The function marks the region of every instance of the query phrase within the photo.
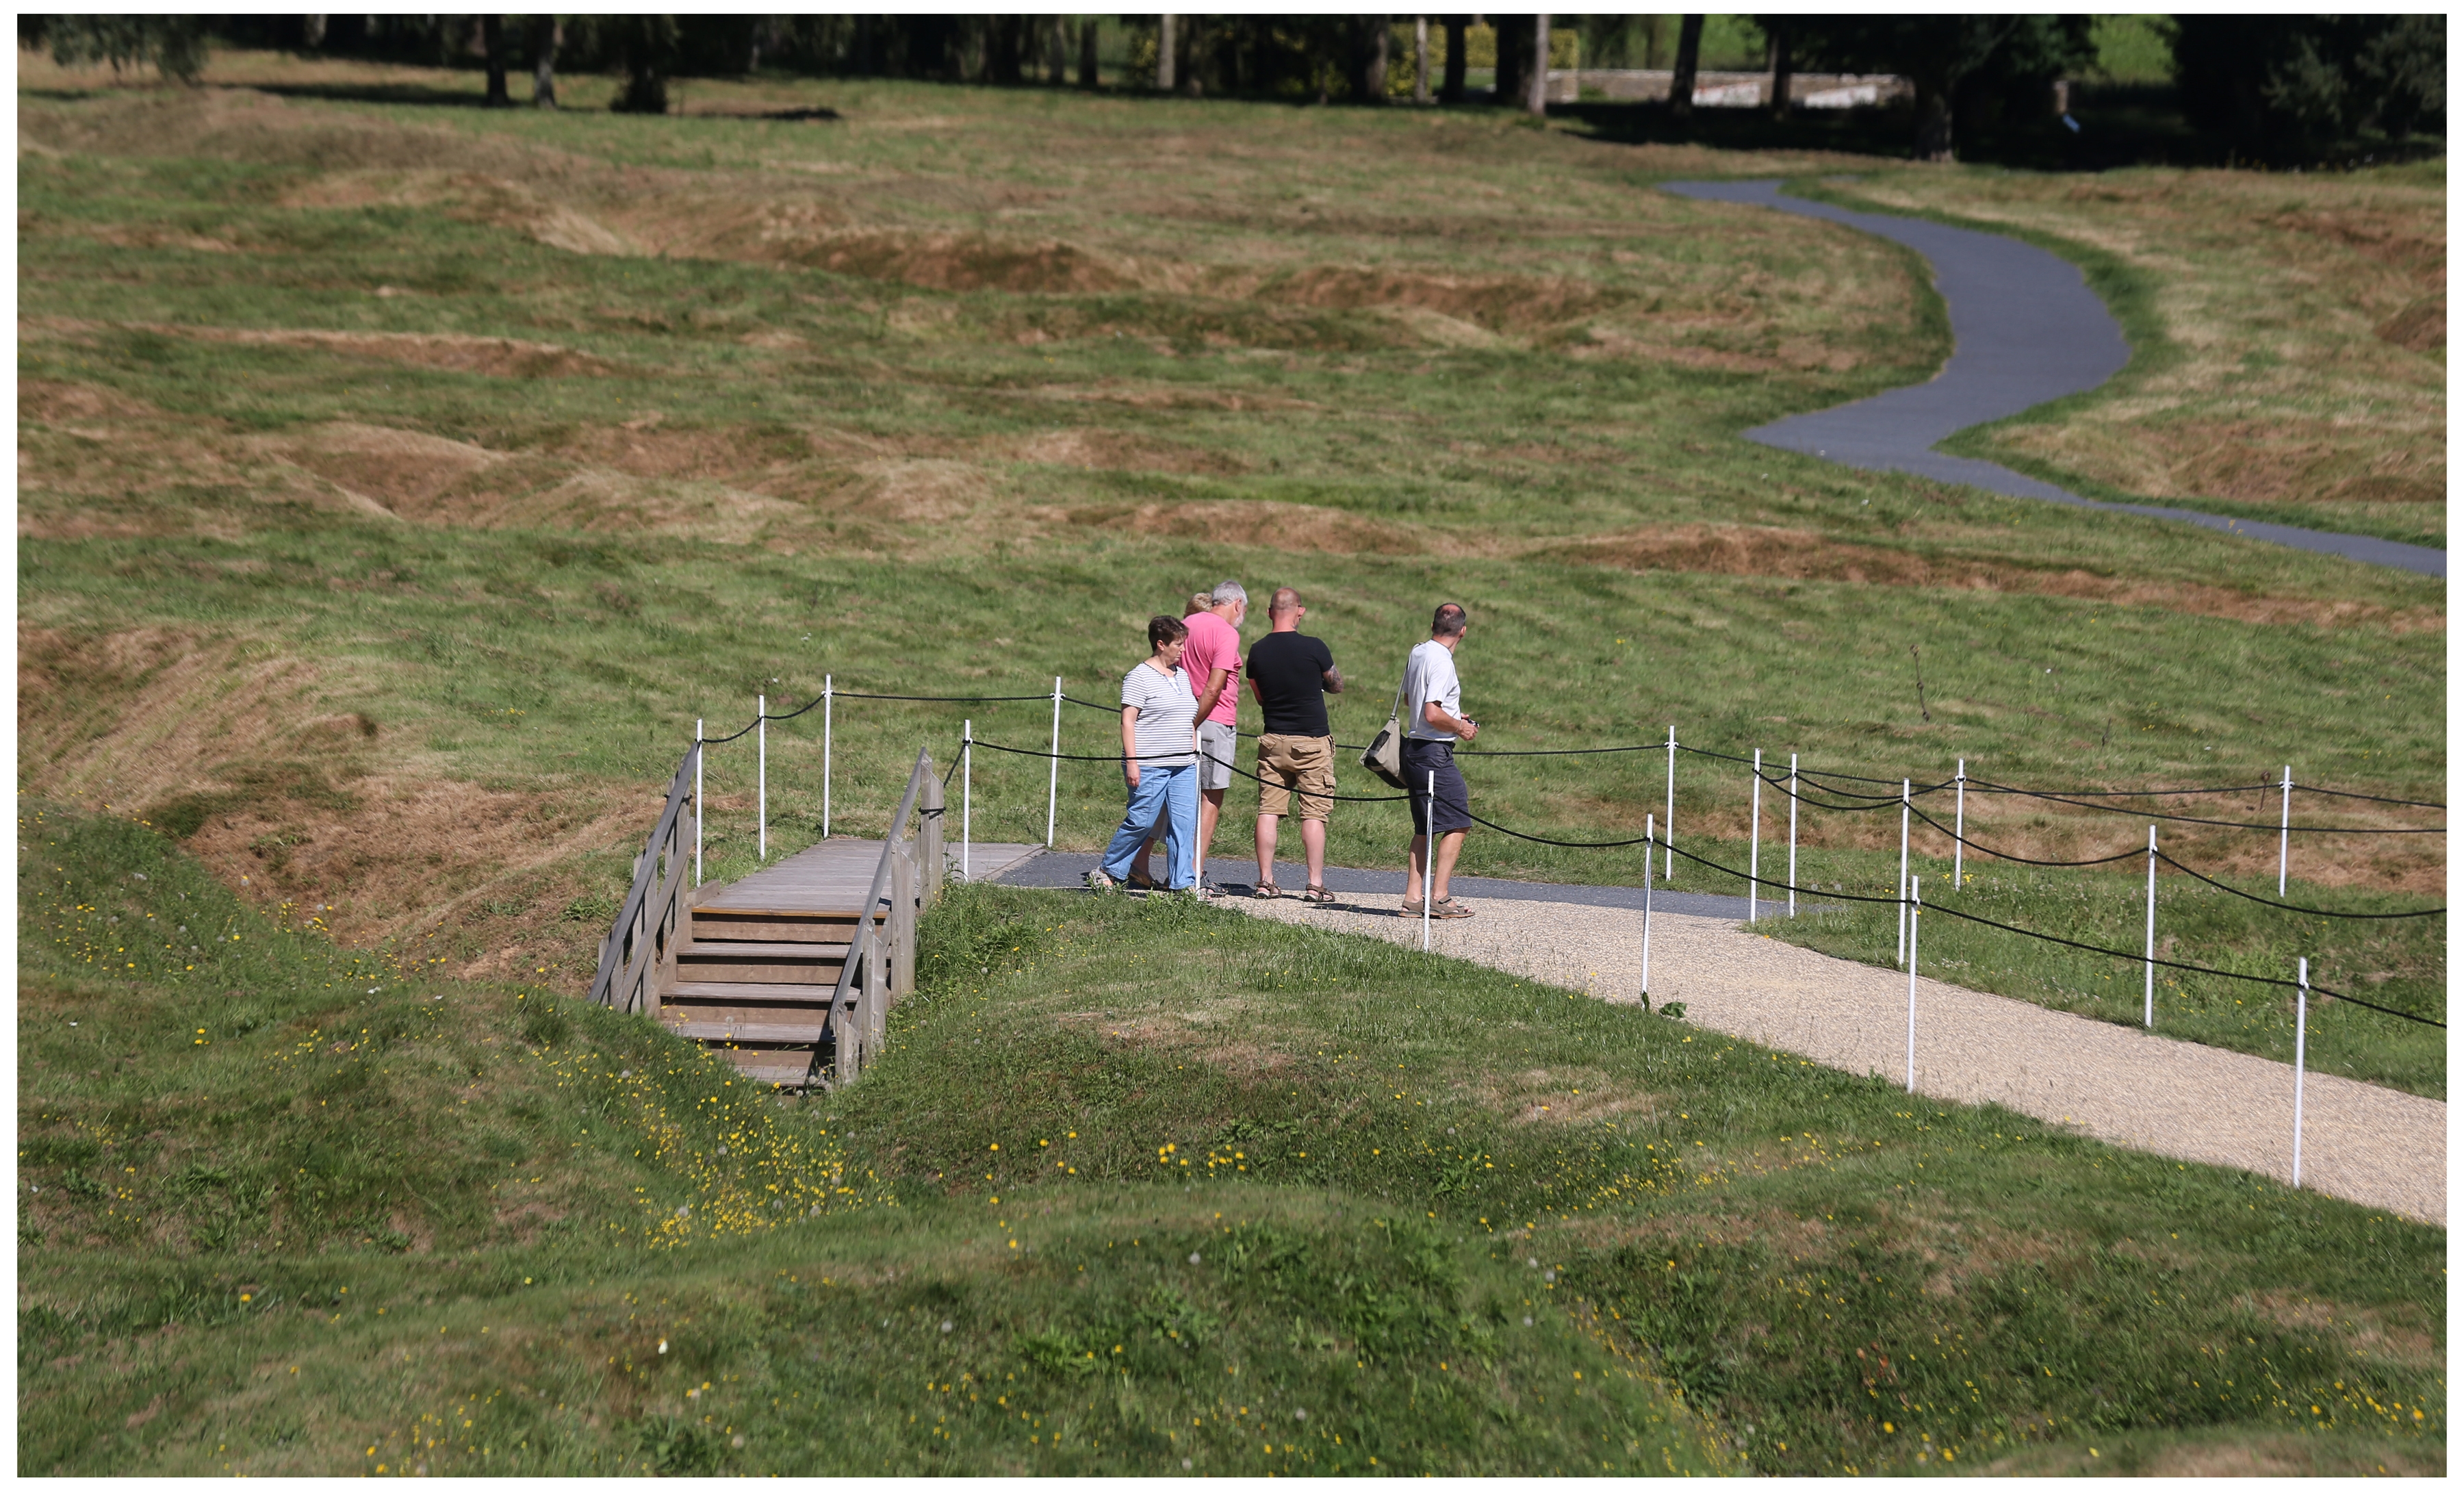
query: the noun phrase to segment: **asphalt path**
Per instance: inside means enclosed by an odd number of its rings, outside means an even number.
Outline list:
[[[2129,349],[2121,328],[2075,266],[2056,255],[2009,237],[1892,215],[1858,211],[1781,194],[1777,180],[1665,183],[1666,190],[1691,198],[1761,207],[1831,221],[1904,245],[1927,258],[1947,307],[1954,337],[1954,354],[1934,380],[1833,408],[1783,419],[1744,433],[1759,444],[1864,469],[1903,472],[2010,495],[2186,522],[2244,538],[2445,578],[2445,550],[2164,506],[2093,500],[1988,461],[1950,455],[1931,449],[1953,432],[2101,385],[2128,362]]]
[[[1450,879],[1449,891],[1470,905],[1484,899],[1556,903],[1640,911],[1644,906],[1642,888],[1570,885],[1458,875]],[[1101,858],[1093,853],[1045,851],[986,879],[1011,886],[1071,889],[1084,885],[1084,876]],[[1661,887],[1651,893],[1654,911],[1743,921],[1749,916],[1747,897],[1680,891]],[[1398,907],[1405,881],[1404,871],[1328,867],[1325,873],[1328,889],[1346,897],[1393,897]],[[1206,881],[1231,895],[1250,899],[1256,878],[1255,859],[1216,859],[1208,864]],[[1289,897],[1307,885],[1305,865],[1277,861],[1276,883]],[[1786,915],[1785,900],[1759,898],[1760,916]],[[1809,897],[1798,904],[1800,912],[1816,911]]]

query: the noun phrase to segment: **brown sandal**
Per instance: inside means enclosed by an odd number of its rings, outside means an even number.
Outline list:
[[[1309,885],[1299,895],[1299,900],[1309,903],[1325,905],[1333,903],[1337,900],[1332,892],[1323,885]]]
[[[1284,895],[1279,887],[1271,882],[1262,882],[1255,885],[1252,894],[1258,900],[1271,900],[1280,898]]]

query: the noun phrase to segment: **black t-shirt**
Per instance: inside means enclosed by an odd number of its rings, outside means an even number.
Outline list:
[[[1247,671],[1263,706],[1265,734],[1310,736],[1331,736],[1325,706],[1322,675],[1334,667],[1331,652],[1323,640],[1294,632],[1271,632],[1254,644],[1247,656]]]

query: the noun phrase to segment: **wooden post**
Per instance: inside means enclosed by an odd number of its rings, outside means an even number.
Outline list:
[[[892,1001],[914,989],[914,955],[919,871],[913,854],[918,847],[912,843],[902,845],[893,862],[890,923],[892,975],[888,990]]]
[[[919,804],[922,821],[920,835],[924,905],[929,907],[939,897],[946,876],[946,867],[943,826],[945,796],[940,779],[931,771],[928,760]]]

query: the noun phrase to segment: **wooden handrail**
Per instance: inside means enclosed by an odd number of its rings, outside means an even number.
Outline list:
[[[820,1075],[821,1039],[828,1034],[830,1023],[841,1023],[837,1056],[842,1077],[853,1077],[859,1063],[850,1048],[853,1034],[845,1021],[849,993],[861,959],[870,956],[877,966],[880,957],[873,948],[874,909],[881,903],[891,873],[891,865],[926,780],[933,775],[929,749],[921,749],[897,810],[886,835],[883,849],[844,959],[823,1032],[817,1035],[804,1087],[809,1090]],[[876,970],[867,983],[866,992],[869,999],[878,999],[882,982]]]
[[[672,943],[685,859],[674,841],[683,808],[693,799],[692,786],[702,744],[697,742],[687,752],[671,782],[662,813],[647,840],[625,902],[603,943],[589,998],[598,1004],[615,1005],[619,989],[630,985],[638,999],[641,981],[649,974],[648,955],[666,946],[657,934],[662,930]],[[660,900],[670,905],[662,911],[657,931],[641,925],[655,888]],[[625,1004],[629,1011],[641,1003],[637,999]],[[668,850],[663,873],[660,851]],[[627,943],[627,931],[635,936]]]

